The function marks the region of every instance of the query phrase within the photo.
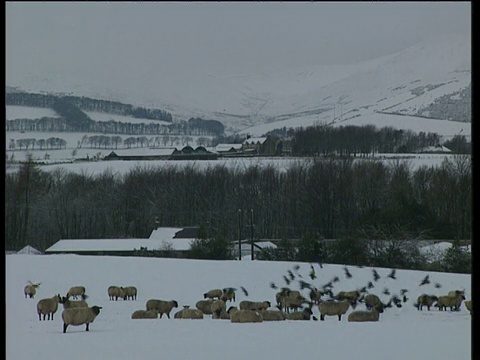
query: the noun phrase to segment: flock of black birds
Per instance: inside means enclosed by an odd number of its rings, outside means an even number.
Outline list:
[[[292,270],[288,269],[286,274],[282,276],[286,286],[279,286],[273,282],[270,282],[271,289],[292,290],[288,287],[296,280],[298,283],[300,290],[320,290],[323,295],[328,295],[330,300],[338,300],[338,295],[334,295],[333,289],[335,284],[341,281],[339,276],[335,276],[329,281],[318,288],[308,281],[299,273],[300,265],[294,265]],[[383,307],[388,308],[394,305],[400,309],[409,299],[407,298],[408,289],[401,289],[399,294],[391,294],[390,290],[386,286],[382,292],[384,295],[391,296],[388,302]],[[362,302],[363,296],[375,287],[375,283],[379,281],[382,278],[376,269],[372,269],[373,282],[370,281],[364,286],[356,290],[361,294],[358,302]],[[314,280],[318,278],[318,277],[313,264],[310,264],[309,279]],[[348,267],[344,265],[343,269],[346,279],[351,279],[353,276]],[[419,286],[430,284],[429,274],[419,281]],[[389,274],[385,276],[393,280],[397,280],[395,268],[390,270]],[[245,296],[249,296],[248,292],[243,286],[239,286]],[[442,284],[434,283],[435,288],[441,288]],[[323,264],[319,263],[320,268],[323,268]],[[313,305],[311,302],[310,307]]]

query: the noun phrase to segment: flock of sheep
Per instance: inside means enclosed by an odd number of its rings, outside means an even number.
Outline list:
[[[188,304],[174,314],[174,319],[202,319],[206,316],[216,319],[227,319],[234,323],[250,323],[268,321],[297,320],[318,320],[313,314],[312,308],[317,307],[320,315],[320,320],[324,321],[326,316],[337,316],[339,321],[352,308],[347,318],[348,322],[371,322],[379,321],[380,315],[384,310],[393,306],[401,307],[408,300],[403,292],[403,302],[398,296],[393,296],[388,303],[383,303],[378,296],[361,289],[350,291],[341,291],[336,294],[332,292],[332,283],[339,280],[334,279],[320,290],[303,281],[301,288],[310,288],[309,298],[304,297],[300,291],[282,287],[275,295],[275,305],[268,300],[258,301],[243,300],[239,302],[238,306],[231,306],[227,308],[227,303],[236,301],[236,288],[213,289],[203,294],[203,299],[197,301],[193,309]],[[89,331],[89,324],[93,322],[103,308],[99,306],[89,306],[86,301],[87,297],[85,286],[74,286],[69,289],[65,296],[58,294],[52,297],[39,300],[37,304],[37,313],[40,320],[52,320],[61,303],[63,307],[62,316],[64,334],[69,326],[87,325],[85,331]],[[443,296],[421,294],[414,305],[420,311],[425,307],[429,310],[433,306],[442,311],[448,308],[452,311],[459,311],[463,300],[467,309],[472,313],[472,306],[471,299],[467,301],[463,290],[454,290]],[[173,309],[179,307],[177,300],[148,299],[144,309],[135,310],[131,315],[131,319],[160,319],[165,314],[168,319]],[[137,288],[133,286],[109,286],[107,290],[108,298],[112,301],[137,299]],[[35,284],[30,282],[24,289],[25,298],[33,298],[40,283]],[[359,303],[365,304],[365,310],[355,310]],[[241,287],[244,294],[248,296],[247,290]],[[278,289],[275,285],[271,283],[271,288]]]

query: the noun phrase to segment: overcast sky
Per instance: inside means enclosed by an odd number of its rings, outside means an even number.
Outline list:
[[[370,59],[398,51],[415,43],[452,34],[471,37],[471,2],[364,2],[360,3],[336,2],[159,2],[7,2],[6,7],[6,57],[7,85],[16,86],[15,82],[23,76],[47,76],[54,73],[75,73],[79,76],[92,76],[104,72],[113,77],[128,72],[134,75],[138,68],[147,68],[166,77],[181,73],[225,75],[260,73],[295,67],[323,64],[351,63]]]

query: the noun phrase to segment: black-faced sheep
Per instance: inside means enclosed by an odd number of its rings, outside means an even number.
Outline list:
[[[75,286],[70,288],[66,295],[67,298],[72,297],[73,299],[77,299],[78,296],[81,296],[85,294],[86,292],[86,290],[84,286]]]
[[[107,293],[108,291],[109,300],[118,300],[118,298],[125,299],[125,292],[123,288],[123,287],[114,286],[110,286],[109,285]]]
[[[350,313],[347,318],[349,322],[375,322],[379,320],[379,313],[383,313],[383,306],[381,305],[376,305],[372,310],[366,311],[357,310]]]
[[[251,310],[239,310],[235,311],[231,310],[230,313],[230,321],[233,323],[254,323],[263,322],[263,318],[260,312],[255,311]]]
[[[256,302],[245,300],[240,302],[239,306],[240,310],[250,310],[254,311],[267,310],[271,305],[270,301]]]
[[[430,308],[434,303],[434,302],[438,301],[438,297],[434,295],[431,295],[423,294],[419,296],[418,295],[417,302],[415,305],[419,311],[423,309],[423,306],[427,306],[427,310],[430,310]]]
[[[93,322],[98,314],[99,314],[102,307],[96,306],[84,308],[72,308],[64,309],[62,313],[62,318],[64,323],[63,328],[63,333],[66,333],[67,327],[70,325],[77,326],[85,324],[86,326],[86,331],[89,331],[89,324]]]
[[[47,320],[53,320],[53,317],[58,308],[58,304],[62,301],[60,294],[57,294],[51,298],[47,298],[39,300],[37,304],[37,313],[39,317],[39,320],[42,320],[41,317],[43,314],[43,319],[44,321],[47,316]]]
[[[126,300],[136,300],[137,296],[137,288],[134,286],[126,286],[128,287],[123,287],[124,296],[123,299]]]
[[[215,299],[219,299],[222,297],[223,293],[224,292],[220,289],[213,289],[203,294],[205,300],[206,298],[214,300]]]
[[[196,308],[201,311],[204,315],[212,315],[212,312],[211,307],[213,303],[213,300],[209,299],[207,300],[199,300],[196,304]]]
[[[300,311],[295,311],[291,313],[287,314],[287,319],[290,320],[310,320],[313,313],[311,309],[309,308],[305,308],[304,310]]]
[[[156,310],[137,310],[133,312],[131,316],[132,319],[157,319],[158,317],[158,311]]]
[[[146,310],[152,310],[156,309],[158,312],[161,319],[163,314],[166,314],[169,319],[170,319],[170,313],[173,308],[177,308],[178,306],[178,302],[174,300],[167,301],[163,300],[153,299],[151,299],[147,301],[146,306]]]
[[[340,301],[323,301],[318,305],[320,313],[320,320],[325,320],[325,315],[332,316],[338,316],[339,321],[341,320],[341,316],[344,315],[352,304],[351,304],[350,300],[344,300]]]
[[[26,299],[28,297],[33,299],[36,293],[36,289],[40,286],[40,283],[35,284],[31,283],[24,287],[24,293]]]

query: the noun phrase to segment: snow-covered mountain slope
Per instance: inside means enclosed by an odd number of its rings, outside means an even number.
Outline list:
[[[208,119],[218,120],[225,124],[227,132],[247,132],[254,136],[262,135],[262,127],[274,128],[306,126],[316,123],[331,123],[340,124],[347,120],[350,125],[370,123],[374,124],[380,113],[387,117],[391,115],[405,115],[394,120],[422,121],[424,117],[455,121],[471,122],[471,38],[450,37],[427,43],[420,43],[397,53],[354,65],[321,65],[260,74],[238,74],[221,77],[211,74],[177,74],[169,81],[155,78],[155,73],[149,65],[135,70],[126,81],[120,77],[92,76],[79,76],[82,74],[43,74],[36,76],[26,74],[23,78],[15,78],[20,83],[6,85],[18,87],[25,91],[67,93],[129,103],[140,106],[161,108],[172,113],[175,119],[187,119],[198,116]],[[427,127],[424,131],[436,131]]]

